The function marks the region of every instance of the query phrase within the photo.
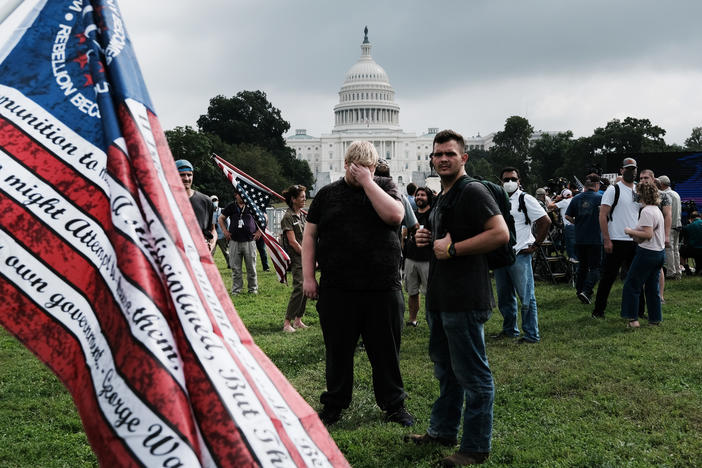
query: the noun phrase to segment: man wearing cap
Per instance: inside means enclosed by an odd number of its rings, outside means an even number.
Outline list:
[[[215,208],[215,211],[213,215],[213,223],[215,226],[217,234],[216,246],[219,246],[220,250],[224,256],[226,260],[227,264],[227,268],[230,268],[229,263],[229,259],[228,242],[224,235],[218,222],[219,215],[220,215],[222,210],[218,204],[219,201],[217,195],[212,195],[210,198]],[[215,248],[212,253],[214,254]]]
[[[683,275],[680,266],[680,246],[679,242],[682,229],[681,214],[681,199],[678,193],[672,190],[670,178],[663,174],[659,179],[661,187],[661,191],[667,195],[671,203],[671,220],[670,241],[665,253],[666,263],[666,278],[680,279]]]
[[[625,228],[637,225],[640,206],[635,195],[634,181],[637,174],[637,164],[634,158],[625,158],[620,168],[621,180],[607,188],[602,197],[599,215],[599,222],[603,240],[604,250],[604,259],[600,282],[597,290],[595,306],[592,316],[596,318],[604,318],[608,297],[613,284],[617,277],[620,267],[624,264],[630,264],[634,257],[636,250],[636,245],[632,238],[624,232]]]
[[[594,287],[599,277],[602,252],[602,237],[599,222],[599,212],[602,196],[599,192],[600,178],[597,174],[593,173],[586,176],[584,191],[573,198],[565,213],[565,219],[574,225],[575,235],[575,245],[579,262],[576,283],[576,296],[583,304],[590,304]]]
[[[535,197],[541,207],[546,211],[548,211],[548,207],[551,203],[550,199],[547,195],[546,189],[542,187],[538,187],[535,193]]]
[[[216,234],[213,222],[213,216],[215,208],[210,198],[198,191],[192,189],[193,177],[193,167],[191,163],[184,159],[176,160],[176,166],[196,217],[197,223],[202,232],[207,243],[207,247],[210,252],[213,252],[216,245]]]

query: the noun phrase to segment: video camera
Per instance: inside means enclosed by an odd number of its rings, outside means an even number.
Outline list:
[[[561,177],[553,178],[548,180],[545,185],[552,194],[557,195],[561,193],[564,189],[568,187],[568,179]]]

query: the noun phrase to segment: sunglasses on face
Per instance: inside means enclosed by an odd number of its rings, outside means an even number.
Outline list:
[[[502,179],[503,182],[507,182],[512,181],[517,182],[518,180],[518,178],[512,177],[506,177]]]

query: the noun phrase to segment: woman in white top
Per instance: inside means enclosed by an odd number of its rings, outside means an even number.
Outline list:
[[[661,211],[658,207],[659,195],[656,185],[639,183],[636,190],[639,196],[639,200],[643,207],[640,211],[638,225],[634,228],[627,227],[625,231],[638,245],[636,249],[636,254],[632,262],[623,286],[621,316],[628,320],[628,327],[636,328],[640,326],[638,319],[639,296],[644,285],[648,312],[649,325],[659,325],[662,319],[661,304],[659,293],[659,275],[665,259],[665,238],[664,219]]]

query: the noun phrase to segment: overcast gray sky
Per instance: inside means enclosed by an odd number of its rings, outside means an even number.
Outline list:
[[[429,127],[453,128],[467,136],[503,129],[505,119],[513,114],[527,117],[536,130],[572,130],[576,136],[586,136],[613,118],[644,117],[667,130],[666,142],[682,144],[695,126],[702,126],[702,29],[699,25],[702,11],[702,0],[659,1],[645,0],[570,0],[358,1],[154,0],[118,0],[156,111],[165,129],[194,124],[216,94],[231,96],[242,90],[263,90],[292,128],[305,128],[314,136],[332,131],[333,111],[346,72],[359,58],[364,25],[368,25],[373,57],[388,73],[401,109],[400,122],[404,131],[422,133]]]

